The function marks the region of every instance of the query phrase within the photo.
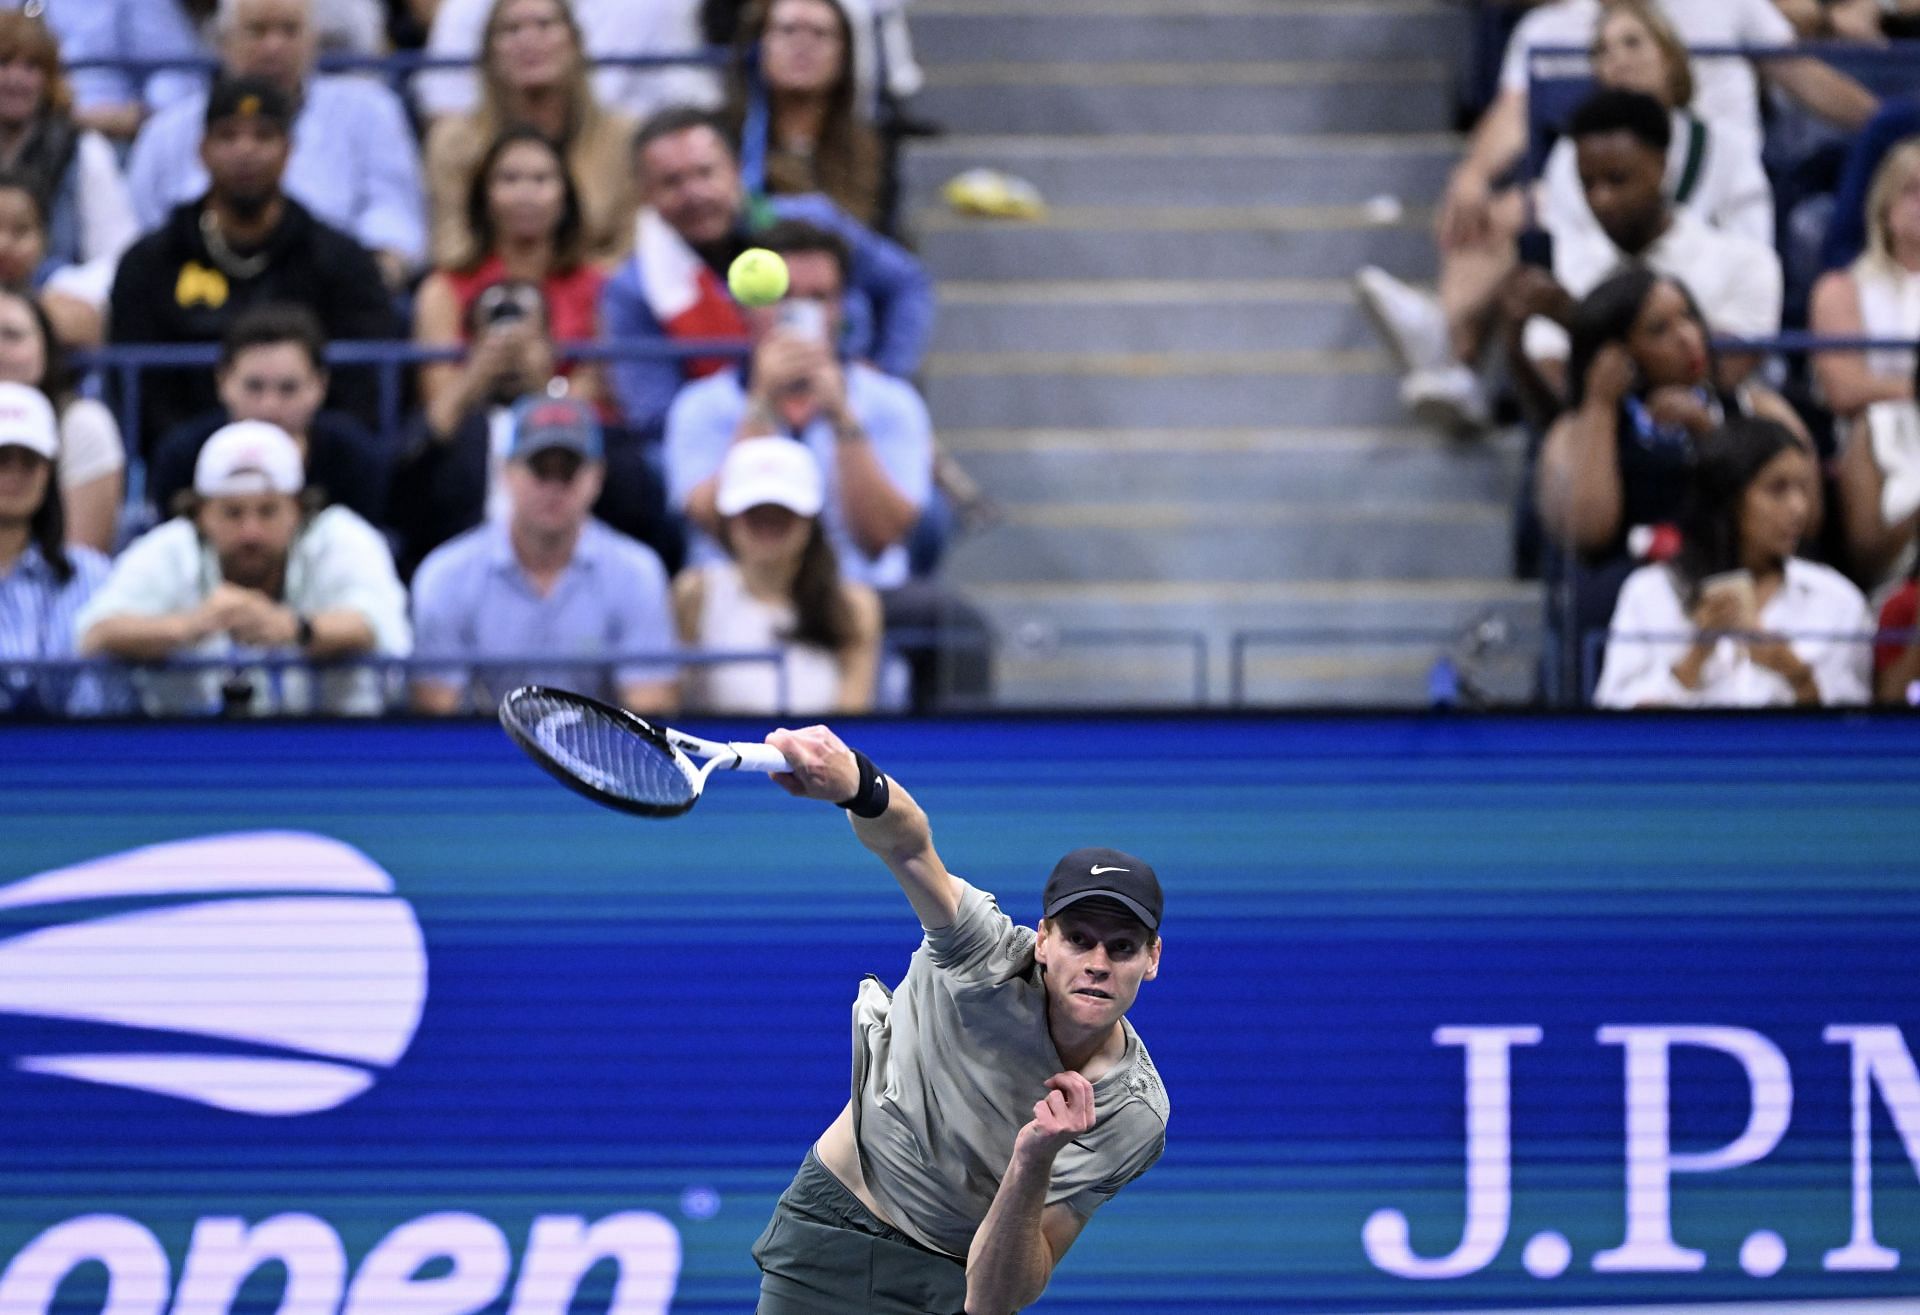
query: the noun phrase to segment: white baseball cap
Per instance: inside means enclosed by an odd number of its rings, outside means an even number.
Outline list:
[[[729,449],[721,467],[715,505],[720,515],[732,516],[758,505],[776,504],[804,517],[818,515],[825,501],[824,477],[812,452],[801,442],[783,437],[762,437],[737,441]]]
[[[57,459],[59,447],[57,421],[51,403],[39,389],[19,383],[0,383],[0,447],[11,446],[23,447],[50,461]]]
[[[297,494],[304,488],[304,466],[299,448],[289,434],[278,426],[262,421],[239,421],[224,426],[213,433],[200,450],[195,467],[193,486],[196,493],[207,497],[266,493]]]

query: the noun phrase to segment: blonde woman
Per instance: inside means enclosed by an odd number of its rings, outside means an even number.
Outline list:
[[[1836,472],[1854,576],[1872,587],[1901,574],[1912,553],[1920,514],[1920,414],[1915,411],[1915,352],[1903,349],[1868,352],[1820,352],[1813,357],[1813,372],[1829,408],[1848,426]],[[1846,268],[1828,272],[1814,285],[1809,325],[1817,335],[1906,339],[1920,338],[1920,137],[1892,149],[1876,172],[1866,203],[1867,250]]]
[[[467,203],[473,179],[489,149],[508,126],[528,123],[563,149],[568,171],[578,184],[585,255],[592,261],[609,262],[622,255],[630,243],[637,206],[627,149],[636,124],[628,117],[601,106],[592,89],[580,27],[566,0],[495,0],[486,22],[480,56],[481,104],[468,114],[436,120],[426,139],[426,165],[432,208],[431,258],[439,268],[466,268],[484,256],[468,217]]]

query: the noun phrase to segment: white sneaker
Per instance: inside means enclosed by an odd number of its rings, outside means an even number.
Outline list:
[[[1471,437],[1485,430],[1491,421],[1490,407],[1477,375],[1464,365],[1457,362],[1439,369],[1415,371],[1407,376],[1401,387],[1401,400],[1421,422],[1457,437]]]
[[[1442,370],[1453,361],[1446,317],[1437,298],[1371,265],[1356,272],[1353,279],[1360,306],[1404,372]]]

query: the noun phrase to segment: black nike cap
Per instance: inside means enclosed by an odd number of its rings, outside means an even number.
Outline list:
[[[1050,918],[1071,905],[1087,899],[1100,898],[1111,900],[1125,907],[1149,929],[1157,933],[1163,910],[1162,890],[1152,867],[1137,857],[1112,848],[1090,847],[1073,850],[1058,861],[1043,891],[1043,915]]]

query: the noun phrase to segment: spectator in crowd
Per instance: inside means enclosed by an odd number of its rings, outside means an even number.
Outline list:
[[[1370,277],[1362,279],[1360,293],[1409,371],[1401,397],[1417,415],[1453,430],[1472,430],[1484,423],[1485,403],[1472,372],[1494,330],[1499,286],[1515,262],[1515,239],[1525,225],[1525,203],[1504,185],[1526,158],[1530,132],[1529,91],[1536,51],[1547,47],[1590,48],[1600,19],[1611,6],[1603,0],[1552,0],[1527,12],[1513,33],[1501,69],[1498,95],[1472,131],[1466,155],[1452,173],[1435,223],[1440,255],[1439,316],[1409,290]],[[1791,46],[1793,28],[1768,0],[1661,0],[1660,11],[1687,46]],[[1701,59],[1693,70],[1693,111],[1718,141],[1757,143],[1761,136],[1758,88],[1753,64],[1740,58]],[[1850,128],[1866,123],[1877,107],[1876,99],[1856,82],[1813,58],[1766,60],[1766,77],[1811,111]],[[1544,59],[1540,73],[1557,79],[1587,74],[1588,60],[1578,58],[1571,66]]]
[[[70,673],[37,672],[11,667],[7,663],[58,661],[73,658],[73,620],[108,574],[108,561],[99,551],[67,541],[56,469],[60,448],[53,408],[38,390],[19,382],[0,382],[0,712],[75,712],[76,684]]]
[[[1874,669],[1876,702],[1912,707],[1920,706],[1920,574],[1911,573],[1886,599],[1879,614],[1879,630],[1884,637],[1874,650]]]
[[[100,400],[77,396],[75,379],[43,307],[25,294],[0,290],[0,381],[33,387],[51,399],[58,415],[56,479],[68,541],[107,553],[115,544],[124,486],[125,453],[117,420]]]
[[[312,312],[300,305],[267,303],[250,308],[235,318],[223,337],[215,377],[220,406],[176,428],[161,438],[147,474],[148,499],[165,514],[190,490],[199,454],[214,433],[237,421],[264,421],[288,433],[301,453],[308,496],[327,504],[344,505],[369,523],[381,523],[386,511],[389,460],[380,440],[352,416],[322,408],[328,385],[325,333]]]
[[[504,471],[512,440],[515,404],[566,386],[556,379],[545,301],[538,286],[508,279],[480,290],[467,314],[466,337],[473,345],[452,381],[417,415],[404,440],[394,475],[388,520],[398,534],[404,571],[409,577],[430,550],[468,528],[505,514],[509,500]],[[594,513],[616,529],[648,544],[668,563],[678,565],[685,552],[678,522],[667,514],[663,483],[648,450],[630,434],[617,428],[605,434],[604,491]]]
[[[1817,282],[1812,297],[1810,327],[1818,335],[1852,338],[1920,339],[1920,141],[1917,137],[1893,151],[1883,162],[1867,200],[1867,249],[1845,269],[1829,272]],[[1915,353],[1910,349],[1872,352],[1820,352],[1811,358],[1824,402],[1839,417],[1852,419],[1876,403],[1914,400]]]
[[[837,0],[757,0],[745,14],[737,40],[727,108],[729,139],[739,142],[747,190],[756,195],[824,195],[863,226],[886,230],[882,208],[882,145],[856,100],[851,28],[848,16]]]
[[[1599,88],[1636,92],[1655,98],[1667,111],[1672,129],[1663,188],[1674,211],[1686,211],[1710,226],[1768,244],[1775,242],[1774,196],[1760,157],[1760,143],[1745,133],[1716,130],[1689,107],[1693,99],[1693,68],[1684,44],[1650,0],[1613,0],[1597,26],[1592,48],[1594,78]],[[1538,221],[1557,241],[1593,240],[1597,226],[1584,198],[1573,139],[1563,136],[1548,155],[1539,190]]]
[[[46,235],[44,255],[55,290],[87,304],[98,321],[118,258],[140,231],[115,149],[99,132],[80,126],[74,118],[74,91],[61,66],[59,48],[42,21],[17,12],[0,12],[0,170],[24,183],[36,198]]]
[[[694,545],[695,562],[721,560],[716,502],[719,471],[731,443],[749,437],[782,436],[800,441],[815,453],[833,491],[822,516],[846,577],[884,589],[903,584],[907,576],[905,539],[931,489],[932,431],[924,403],[910,385],[857,362],[844,362],[835,349],[849,256],[836,236],[798,221],[783,221],[759,236],[764,245],[786,257],[790,278],[789,294],[778,306],[747,311],[754,347],[749,370],[727,369],[683,388],[667,418],[665,451],[670,497],[699,532]]]
[[[1611,708],[1862,704],[1869,701],[1871,618],[1863,595],[1836,570],[1795,556],[1814,515],[1819,475],[1804,439],[1776,422],[1739,419],[1703,442],[1678,552],[1670,562],[1642,567],[1626,579],[1614,612],[1596,702]]]
[[[131,139],[149,112],[157,111],[197,93],[204,83],[199,71],[190,67],[162,68],[140,76],[117,66],[132,61],[202,60],[210,53],[200,34],[201,21],[212,8],[212,0],[52,0],[44,6],[46,21],[67,64],[97,64],[73,75],[75,123],[121,141]],[[9,0],[3,6],[9,9],[34,8]]]
[[[381,672],[354,668],[318,673],[257,665],[263,659],[303,658],[319,662],[371,655],[405,657],[410,645],[405,596],[381,534],[349,509],[336,505],[314,513],[306,500],[300,450],[288,434],[265,422],[245,421],[226,426],[206,442],[195,465],[193,505],[136,540],[116,559],[109,577],[74,621],[81,651],[133,662],[161,662],[176,656],[227,659],[224,669],[204,665],[193,671],[142,674],[141,697],[148,712],[158,715],[204,712],[376,714],[385,706]]]
[[[1549,428],[1536,471],[1536,499],[1548,536],[1579,563],[1572,580],[1575,636],[1606,625],[1622,580],[1638,563],[1670,553],[1672,527],[1684,504],[1699,442],[1732,419],[1752,416],[1773,420],[1805,440],[1804,428],[1785,400],[1755,381],[1731,390],[1717,384],[1707,323],[1682,282],[1635,264],[1606,280],[1578,305],[1573,315],[1568,410]]]
[[[278,87],[264,81],[222,80],[210,92],[200,156],[210,181],[205,196],[175,208],[164,227],[144,237],[125,253],[117,273],[110,305],[108,337],[114,343],[215,343],[243,310],[269,301],[307,305],[332,341],[397,337],[396,317],[374,258],[351,237],[317,219],[280,187],[290,148],[291,105]],[[211,372],[196,369],[148,371],[142,379],[140,448],[147,451],[162,434],[219,404]],[[369,367],[336,372],[329,401],[377,425],[377,380]]]
[[[0,289],[33,296],[43,307],[59,341],[65,346],[85,348],[99,345],[102,335],[101,306],[72,292],[73,284],[59,275],[73,273],[71,266],[62,271],[47,254],[47,217],[33,188],[17,176],[0,172]]]
[[[933,429],[924,403],[912,386],[836,351],[850,259],[846,245],[826,230],[795,220],[779,222],[759,235],[761,245],[786,257],[790,278],[788,295],[779,305],[747,311],[754,352],[747,365],[698,379],[682,389],[667,415],[664,450],[669,499],[691,526],[690,557],[697,565],[722,559],[717,493],[721,467],[732,443],[775,435],[805,444],[822,468],[830,491],[821,518],[844,576],[880,591],[889,630],[940,633],[954,641],[913,648],[915,698],[929,707],[937,676],[956,694],[982,693],[987,680],[977,613],[929,580],[910,580],[906,542],[933,490]],[[939,664],[962,651],[964,655],[942,674]]]
[[[511,124],[530,124],[560,146],[579,194],[584,254],[591,260],[610,261],[622,255],[630,238],[637,203],[626,155],[635,120],[602,104],[593,93],[581,32],[565,0],[494,0],[485,25],[480,64],[485,92],[472,112],[436,119],[426,138],[426,159],[433,213],[432,254],[440,268],[463,268],[487,256],[483,236],[472,228],[467,202],[489,150]]]
[[[1834,196],[1821,250],[1821,266],[1826,269],[1845,268],[1861,255],[1867,244],[1867,200],[1882,163],[1893,149],[1910,138],[1920,136],[1920,96],[1889,97],[1867,127],[1855,136],[1849,147]]]
[[[427,254],[422,170],[404,107],[392,91],[368,77],[315,75],[316,42],[309,0],[220,0],[221,71],[227,78],[264,81],[274,86],[292,109],[292,146],[282,181],[286,192],[320,220],[348,234],[375,255],[389,288],[398,288]],[[159,229],[178,206],[199,197],[209,185],[202,140],[209,113],[205,92],[160,112],[142,129],[129,157],[128,172],[136,209],[144,229]]]
[[[840,0],[851,26],[857,108],[862,114],[874,119],[881,104],[903,102],[923,89],[925,78],[915,56],[906,17],[907,0]],[[737,43],[747,12],[759,0],[701,0],[701,27],[710,46],[730,47]]]
[[[1812,356],[1812,368],[1824,399],[1842,423],[1841,455],[1836,466],[1843,528],[1854,577],[1873,587],[1905,574],[1920,516],[1920,414],[1915,407],[1915,352],[1907,348],[1864,352],[1821,352]],[[1822,335],[1912,340],[1920,335],[1920,139],[1912,139],[1886,155],[1865,202],[1867,249],[1845,269],[1829,272],[1814,286],[1810,328]]]
[[[470,344],[468,327],[475,302],[484,290],[507,281],[538,287],[550,335],[558,340],[590,340],[598,337],[598,307],[604,272],[584,259],[582,215],[578,192],[560,151],[537,128],[521,124],[505,130],[490,147],[470,183],[464,209],[477,242],[468,265],[433,272],[419,287],[414,308],[414,341],[426,347]],[[457,362],[424,364],[420,373],[422,398],[429,409],[446,413],[469,371]],[[570,380],[569,395],[595,402],[600,393],[598,370],[590,363],[561,364],[559,373]]]
[[[570,7],[590,61],[637,57],[699,56],[702,44],[695,13],[696,0],[653,0],[638,6],[627,0],[574,0]],[[593,74],[593,88],[598,101],[637,123],[662,106],[689,102],[711,106],[720,103],[720,90],[715,73],[695,62],[661,67],[603,66]],[[425,53],[434,57],[480,61],[493,0],[440,0],[434,13]],[[424,114],[433,121],[471,113],[486,95],[470,71],[441,68],[415,77],[413,93]]]
[[[1574,302],[1627,262],[1642,262],[1681,281],[1696,299],[1712,332],[1742,338],[1765,338],[1779,330],[1783,295],[1780,259],[1770,244],[1727,231],[1715,231],[1690,212],[1672,207],[1663,188],[1672,128],[1668,113],[1652,98],[1633,91],[1599,91],[1580,106],[1569,124],[1587,207],[1596,227],[1586,238],[1571,234],[1554,244],[1551,276],[1534,267],[1517,271],[1508,284],[1522,284],[1510,303],[1532,311],[1524,333],[1525,354],[1558,391],[1567,355],[1565,323]],[[1751,369],[1752,360],[1723,363],[1733,376]]]
[[[508,512],[434,549],[414,579],[414,602],[419,658],[437,665],[416,672],[412,690],[415,709],[438,714],[492,709],[506,688],[533,681],[597,694],[643,714],[664,714],[676,707],[678,669],[667,574],[656,553],[591,517],[604,472],[602,433],[591,408],[565,398],[534,398],[520,408],[506,470]],[[552,664],[474,673],[471,662],[551,655]]]
[[[714,651],[779,651],[778,664],[756,661],[710,663],[688,668],[688,705],[712,712],[809,715],[867,712],[873,705],[882,620],[879,598],[869,586],[843,579],[820,519],[827,491],[819,464],[809,449],[785,437],[743,439],[728,447],[715,490],[718,536],[728,558],[686,569],[674,581],[673,597],[679,636],[687,645]]]
[[[634,235],[634,253],[609,279],[602,301],[605,336],[616,342],[670,342],[676,339],[746,339],[746,321],[724,285],[726,269],[739,252],[761,240],[756,232],[771,220],[801,220],[836,235],[852,253],[841,345],[847,355],[902,379],[914,374],[932,336],[934,288],[925,268],[904,248],[868,230],[822,196],[772,198],[764,207],[748,204],[737,161],[720,120],[708,112],[684,106],[663,111],[644,126],[634,141],[633,163],[644,204]],[[628,424],[643,431],[660,425],[680,385],[728,367],[726,360],[623,359],[609,366],[612,394]]]

